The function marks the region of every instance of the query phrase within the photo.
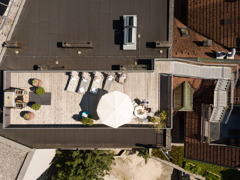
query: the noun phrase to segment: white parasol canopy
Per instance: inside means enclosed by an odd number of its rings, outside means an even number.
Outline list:
[[[97,107],[97,112],[99,117],[103,124],[107,125],[114,128],[118,128],[118,127],[123,125],[131,121],[131,118],[133,114],[133,105],[131,101],[130,97],[123,93],[116,91],[114,91],[107,94],[106,94],[101,98]]]

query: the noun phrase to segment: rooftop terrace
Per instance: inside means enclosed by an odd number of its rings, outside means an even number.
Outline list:
[[[67,92],[65,90],[69,77],[68,73],[63,71],[52,72],[50,71],[5,71],[5,79],[7,79],[5,86],[5,89],[12,87],[25,89],[29,91],[32,86],[29,84],[29,80],[33,78],[41,79],[46,92],[51,92],[51,105],[42,105],[39,111],[34,111],[35,117],[32,121],[26,121],[20,116],[23,111],[33,111],[30,107],[26,107],[23,109],[10,109],[10,116],[6,117],[5,126],[12,125],[82,125],[78,118],[80,111],[87,111],[94,115],[95,123],[93,124],[98,125],[103,124],[98,119],[96,112],[97,105],[99,100],[103,94],[103,91],[99,90],[97,95],[88,92],[83,95],[82,94]],[[156,64],[156,68],[154,72],[136,72],[128,73],[127,81],[123,85],[114,81],[113,85],[110,91],[119,91],[128,95],[132,100],[137,99],[141,100],[146,99],[148,100],[153,111],[157,111],[159,108],[159,73],[170,73],[171,69],[171,61],[158,61]],[[142,124],[142,122],[134,118],[129,124],[133,125]],[[129,126],[126,125],[122,127]]]

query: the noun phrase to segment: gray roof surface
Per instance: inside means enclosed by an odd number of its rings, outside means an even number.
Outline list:
[[[152,129],[90,129],[30,129],[2,129],[2,124],[0,124],[0,135],[30,147],[39,148],[114,148],[135,147],[143,145],[154,145],[163,143],[162,138],[162,133],[158,134]]]
[[[124,65],[132,63],[136,59],[147,59],[157,57],[167,57],[167,49],[162,47],[163,53],[160,53],[160,48],[155,49],[151,48],[152,44],[151,42],[168,40],[168,8],[169,10],[168,0],[153,0],[149,1],[141,0],[97,0],[93,1],[75,0],[36,0],[32,1],[26,1],[24,7],[12,36],[11,41],[21,43],[22,47],[18,55],[15,54],[15,50],[11,49],[7,50],[2,63],[2,67],[9,69],[33,69],[33,65],[55,65],[55,60],[59,61],[57,67],[61,68],[63,65],[67,69],[77,69],[86,70],[95,69],[110,70],[113,65]],[[122,15],[137,15],[137,34],[142,35],[137,41],[137,50],[133,51],[127,51],[121,50],[123,36],[122,23],[123,25]],[[77,52],[79,49],[65,49],[57,47],[58,42],[62,41],[79,43],[78,42],[92,41],[94,49],[81,49],[81,53],[79,56]]]

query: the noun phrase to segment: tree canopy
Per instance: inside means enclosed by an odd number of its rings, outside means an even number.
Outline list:
[[[73,179],[82,180],[89,179],[87,180],[95,179],[99,180],[101,179],[110,172],[112,163],[113,164],[115,164],[113,154],[108,151],[98,150],[86,150],[66,151],[62,151],[58,150],[54,159],[52,163],[56,168],[56,174],[52,176],[52,179]]]

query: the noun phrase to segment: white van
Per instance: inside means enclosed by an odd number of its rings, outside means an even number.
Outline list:
[[[136,50],[137,36],[137,16],[135,15],[124,15],[123,18],[123,25],[124,37],[123,46],[123,50]]]

